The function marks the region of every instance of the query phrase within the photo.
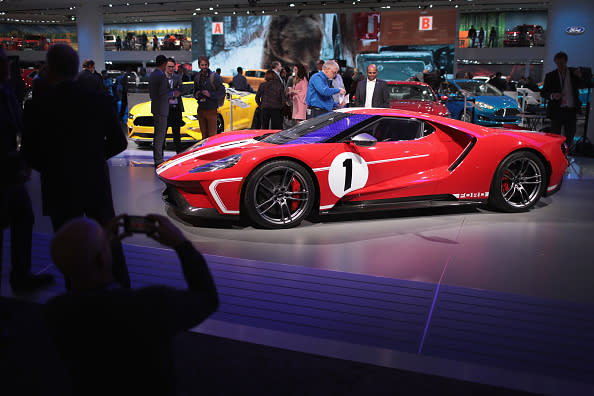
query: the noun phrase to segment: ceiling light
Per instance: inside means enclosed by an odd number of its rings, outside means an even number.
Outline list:
[[[290,7],[295,7],[295,4],[294,3],[290,3],[289,6]]]

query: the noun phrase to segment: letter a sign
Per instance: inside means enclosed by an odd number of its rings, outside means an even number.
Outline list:
[[[215,35],[220,35],[224,34],[223,31],[223,22],[212,22],[212,34]]]
[[[419,30],[421,31],[432,30],[433,21],[433,17],[431,16],[420,16],[419,19]]]

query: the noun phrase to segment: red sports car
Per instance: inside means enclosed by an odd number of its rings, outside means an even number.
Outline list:
[[[514,130],[492,129],[447,118],[400,110],[349,108],[319,116],[282,131],[260,130],[246,130],[226,132],[204,140],[160,165],[156,172],[168,186],[166,200],[188,215],[198,215],[214,211],[221,215],[242,215],[254,225],[267,228],[288,228],[296,226],[310,215],[349,210],[353,211],[415,205],[487,202],[494,209],[509,212],[527,211],[544,195],[549,195],[559,190],[567,164],[565,138],[559,135]]]
[[[419,112],[447,117],[451,116],[448,109],[438,98],[431,86],[423,82],[403,81],[389,81],[388,85],[390,92],[390,108]]]

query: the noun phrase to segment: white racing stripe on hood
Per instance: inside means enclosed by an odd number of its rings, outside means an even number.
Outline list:
[[[184,155],[176,159],[169,162],[164,166],[158,168],[157,173],[158,175],[172,167],[189,160],[197,158],[203,155],[231,148],[235,148],[255,143],[257,143],[257,141],[253,139],[249,139],[247,140],[242,140],[234,142],[227,142],[219,145],[198,150]]]

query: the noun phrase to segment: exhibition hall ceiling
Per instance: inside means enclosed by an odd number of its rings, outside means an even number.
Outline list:
[[[305,1],[271,0],[170,1],[150,0],[112,0],[0,0],[0,23],[48,23],[71,24],[76,22],[76,15],[82,4],[86,7],[96,5],[103,13],[104,24],[119,23],[189,21],[193,15],[212,16],[243,15],[251,14],[278,15],[321,13],[371,12],[392,11],[406,9],[424,9],[429,11],[434,8],[456,8],[465,12],[481,11],[542,10],[547,8],[549,1],[539,0],[419,0],[415,1],[349,0]]]

